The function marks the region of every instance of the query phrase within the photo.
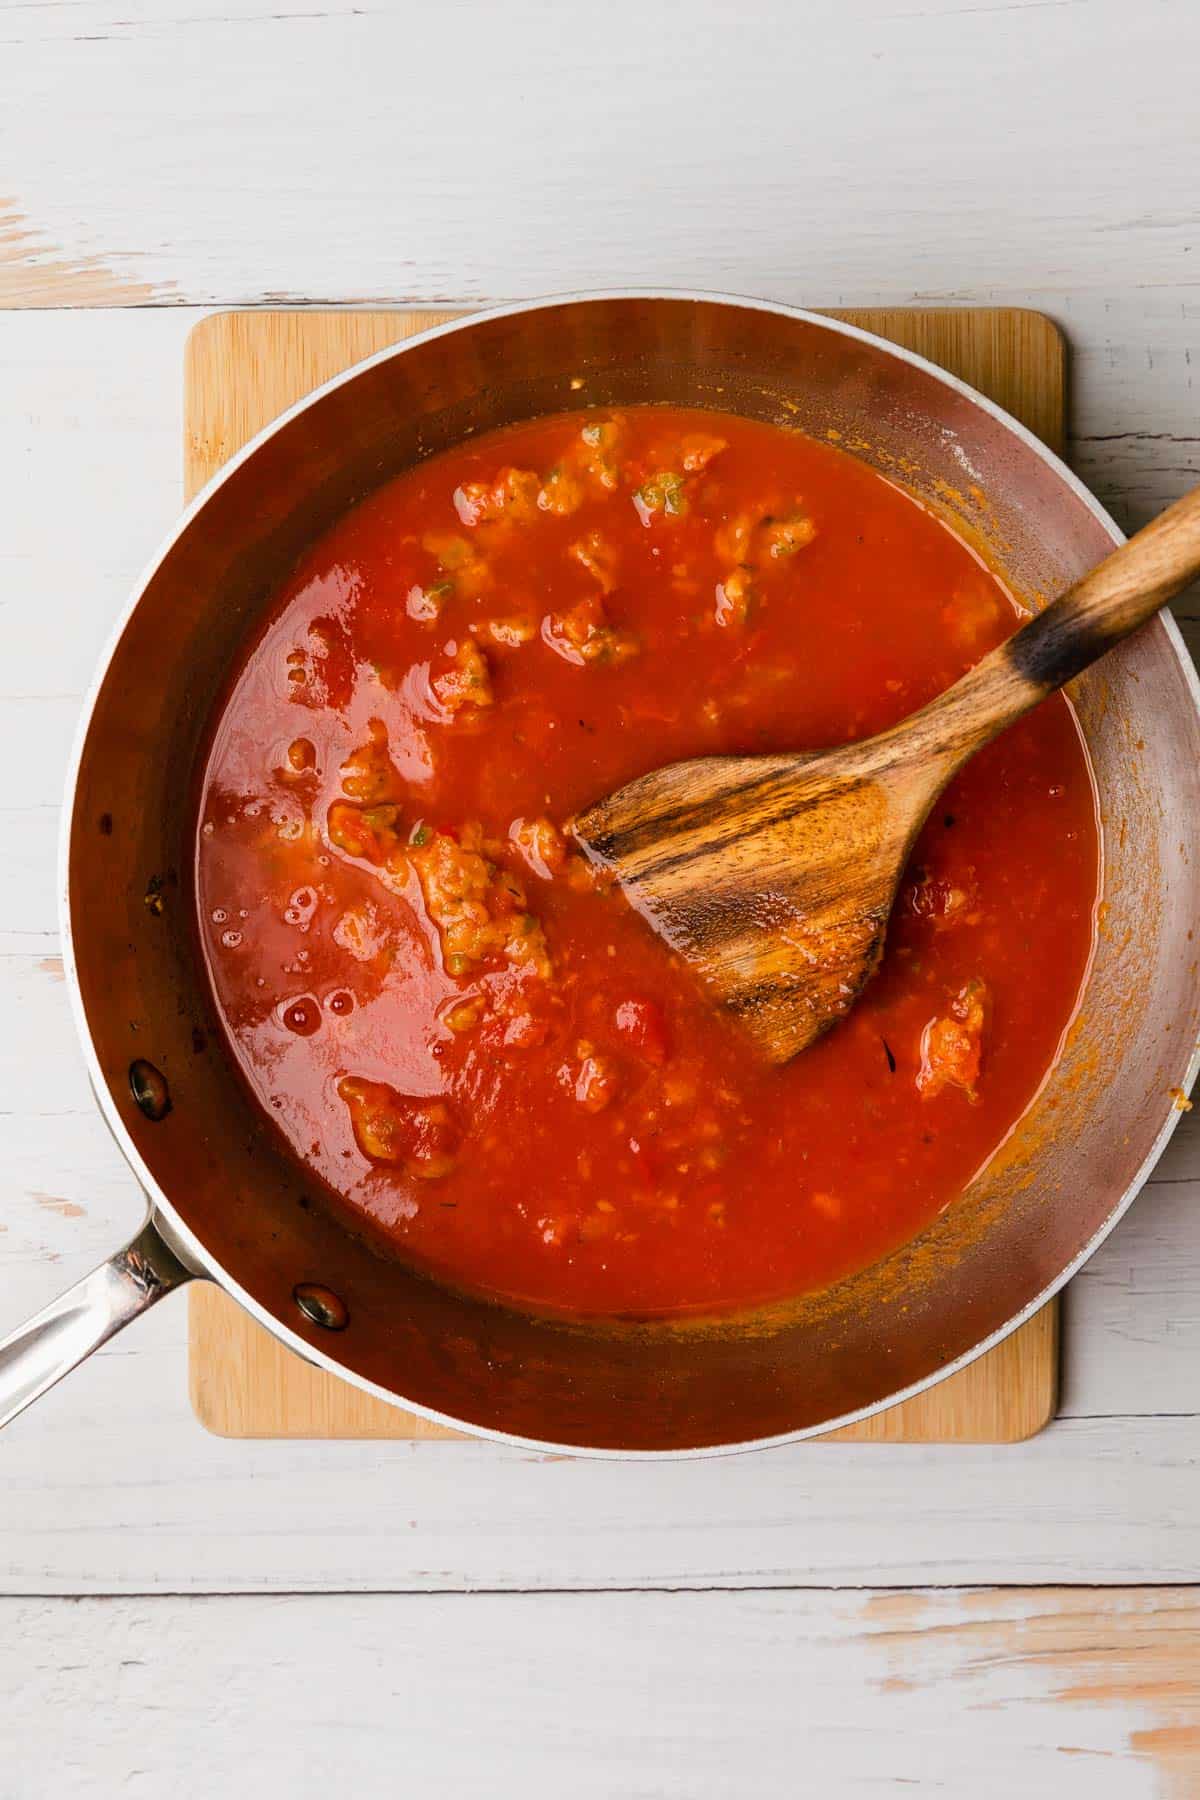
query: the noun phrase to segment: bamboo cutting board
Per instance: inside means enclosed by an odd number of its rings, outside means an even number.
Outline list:
[[[314,387],[379,349],[454,315],[410,312],[256,311],[215,316],[200,322],[188,339],[185,374],[185,488],[189,498],[255,433]],[[191,1399],[199,1421],[209,1430],[230,1437],[445,1439],[459,1435],[376,1400],[288,1352],[217,1288],[197,1283],[190,1292],[189,1347]],[[1055,450],[1062,450],[1065,418],[1065,358],[1063,340],[1050,319],[1017,309],[877,309],[834,314],[924,355],[996,400]],[[989,1354],[928,1392],[830,1437],[875,1442],[1016,1442],[1041,1430],[1055,1412],[1058,1382],[1058,1304],[1056,1300]]]

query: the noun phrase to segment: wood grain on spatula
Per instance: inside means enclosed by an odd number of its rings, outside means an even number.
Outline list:
[[[702,758],[668,765],[629,784],[579,815],[573,831],[589,858],[614,873],[627,897],[677,953],[689,961],[718,1003],[736,1018],[769,1061],[786,1062],[844,1017],[879,964],[896,892],[915,839],[940,792],[981,747],[1141,625],[1200,572],[1200,493],[1192,491],[989,654],[942,695],[894,728],[873,738],[813,755]]]

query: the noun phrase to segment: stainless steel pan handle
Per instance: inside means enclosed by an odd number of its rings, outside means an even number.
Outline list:
[[[168,1293],[193,1278],[194,1272],[182,1263],[161,1236],[153,1211],[134,1240],[0,1342],[0,1424],[1,1428],[117,1332]]]

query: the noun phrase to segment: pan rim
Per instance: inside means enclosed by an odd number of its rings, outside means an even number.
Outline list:
[[[372,368],[434,340],[488,322],[566,306],[626,300],[689,302],[772,314],[850,338],[922,372],[996,421],[1041,461],[1090,513],[1116,548],[1126,539],[1112,517],[1066,463],[1001,406],[926,358],[847,321],[788,304],[713,290],[654,287],[625,287],[567,292],[468,312],[377,351],[305,395],[251,438],[192,499],[142,570],[103,647],[82,704],[68,763],[58,847],[58,907],[63,964],[73,1021],[100,1112],[173,1248],[196,1274],[214,1281],[279,1341],[306,1360],[384,1402],[470,1436],[530,1450],[606,1460],[655,1461],[691,1460],[772,1448],[825,1436],[919,1395],[973,1363],[1026,1323],[1079,1271],[1130,1208],[1176,1130],[1183,1111],[1171,1096],[1164,1096],[1168,1113],[1138,1169],[1099,1227],[1074,1258],[1019,1311],[987,1337],[932,1374],[869,1405],[818,1424],[765,1437],[668,1449],[626,1449],[515,1435],[440,1412],[360,1376],[275,1317],[250,1296],[192,1232],[144,1162],[108,1089],[93,1041],[78,974],[70,908],[70,852],[80,770],[95,711],[117,646],[162,565],[218,490],[275,435],[306,410]],[[1174,618],[1165,608],[1147,630],[1163,631],[1194,711],[1200,719],[1200,680]],[[1189,1093],[1200,1070],[1200,1042],[1194,1046],[1180,1085]]]

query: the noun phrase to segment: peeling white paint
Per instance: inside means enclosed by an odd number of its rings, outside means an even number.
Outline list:
[[[109,0],[77,0],[70,6],[11,6],[0,12],[0,78],[21,101],[5,109],[4,190],[67,269],[97,257],[117,281],[143,284],[154,296],[207,305],[296,300],[466,302],[628,282],[740,289],[779,299],[868,304],[879,298],[957,299],[990,293],[1113,294],[1117,269],[1143,288],[1179,281],[1198,230],[1194,94],[1200,15],[1190,0],[1079,0],[1051,5],[979,5],[973,0],[762,0],[735,21],[720,0],[615,0],[602,7],[448,0],[435,5],[268,8],[259,0],[120,10]]]

